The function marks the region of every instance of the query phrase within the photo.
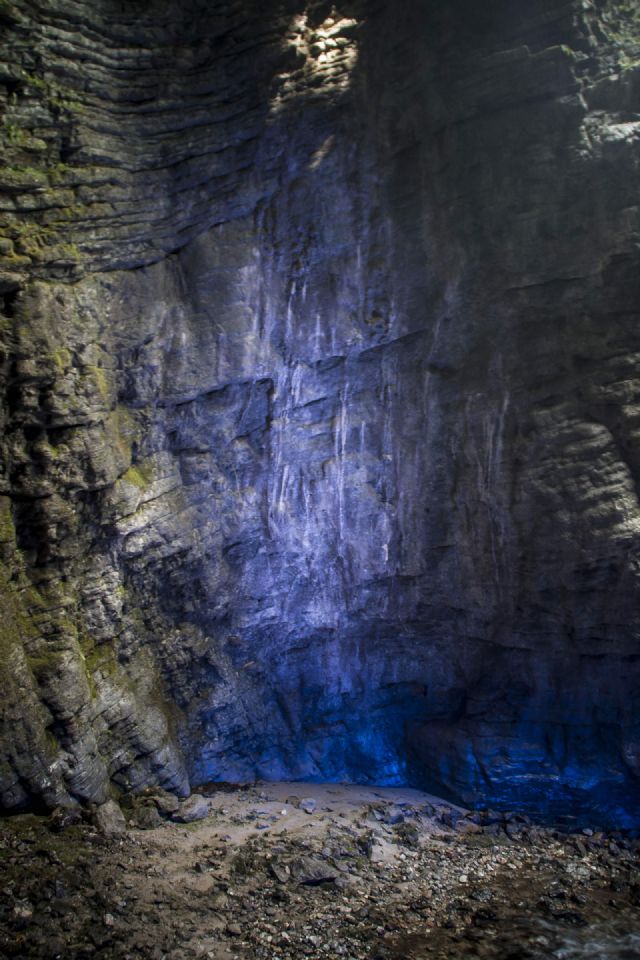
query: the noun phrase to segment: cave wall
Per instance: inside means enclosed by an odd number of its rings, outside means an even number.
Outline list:
[[[578,811],[620,824],[637,820],[640,737],[638,627],[639,235],[640,79],[637,13],[625,2],[452,3],[320,2],[139,3],[1,2],[3,52],[0,93],[3,141],[0,267],[3,404],[0,489],[3,619],[0,644],[0,802],[5,809],[91,799],[157,782],[183,793],[202,780],[290,777],[420,783],[470,802],[517,805],[542,814]]]

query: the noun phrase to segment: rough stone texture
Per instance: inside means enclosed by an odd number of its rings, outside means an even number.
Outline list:
[[[126,822],[123,814],[118,804],[112,800],[108,800],[104,803],[96,808],[93,817],[93,822],[99,832],[108,837],[121,836],[126,832]]]
[[[106,799],[112,787],[136,791],[155,783],[184,795],[195,781],[262,776],[418,782],[473,802],[524,806],[555,815],[582,807],[610,822],[633,822],[640,774],[638,375],[640,85],[638,13],[626,0],[418,2],[147,3],[2,1],[0,281],[3,299],[0,497],[3,616],[1,639],[0,800],[4,808]]]
[[[181,806],[178,811],[172,814],[172,818],[175,822],[184,823],[189,823],[203,819],[209,815],[209,806],[207,800],[203,797],[196,794],[185,801]]]

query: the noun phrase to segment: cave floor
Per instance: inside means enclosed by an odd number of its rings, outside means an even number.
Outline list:
[[[355,960],[486,957],[507,960],[519,958],[640,957],[640,842],[599,834],[560,835],[515,817],[469,815],[419,791],[334,785],[267,783],[236,788],[220,785],[203,788],[207,809],[205,818],[182,824],[147,816],[154,796],[139,798],[129,808],[127,833],[107,837],[89,823],[61,826],[60,820],[24,815],[0,821],[0,956],[17,958],[141,958],[175,960],[194,957],[229,960],[342,957]]]

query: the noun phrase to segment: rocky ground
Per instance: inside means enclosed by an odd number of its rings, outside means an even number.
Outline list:
[[[216,784],[183,802],[159,790],[123,804],[124,821],[114,803],[103,806],[88,820],[57,812],[52,817],[18,816],[0,822],[0,956],[19,958],[147,958],[155,960],[203,957],[220,960],[344,957],[348,960],[389,960],[455,957],[521,958],[640,957],[640,840],[585,831],[569,836],[538,828],[519,816],[464,812],[415,790],[269,783],[237,788]]]

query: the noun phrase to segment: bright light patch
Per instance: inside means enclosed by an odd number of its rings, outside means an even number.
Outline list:
[[[271,113],[278,113],[289,101],[299,97],[319,97],[342,92],[349,87],[351,75],[358,61],[358,49],[355,34],[359,23],[354,19],[343,17],[334,9],[321,25],[310,26],[307,14],[298,15],[292,20],[287,35],[288,49],[291,53],[287,66],[277,79],[277,90],[271,102]]]
[[[322,164],[323,160],[327,157],[331,150],[335,140],[335,136],[333,134],[326,138],[326,139],[318,150],[314,154],[310,163],[310,169],[315,170]]]

